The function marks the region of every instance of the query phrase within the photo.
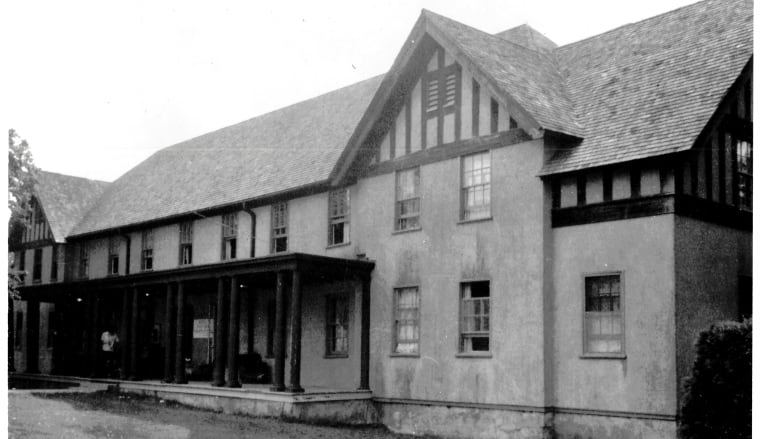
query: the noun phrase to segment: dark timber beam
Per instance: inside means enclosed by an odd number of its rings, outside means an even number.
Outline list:
[[[166,286],[165,315],[164,331],[164,374],[163,381],[166,383],[172,383],[174,380],[174,349],[175,343],[174,339],[175,329],[174,321],[175,317],[175,299],[174,284],[169,282]]]
[[[187,382],[185,371],[184,346],[184,332],[185,310],[185,299],[184,282],[177,282],[176,330],[176,352],[175,365],[174,382],[177,384],[183,384]]]
[[[285,390],[284,380],[285,358],[285,322],[284,289],[285,285],[284,278],[284,274],[281,270],[276,273],[276,307],[275,324],[273,345],[274,355],[274,364],[271,390],[280,392]]]
[[[224,278],[217,278],[216,330],[215,333],[215,363],[212,380],[212,385],[220,387],[225,385],[225,358],[227,350],[225,345],[226,341],[227,323],[226,318],[226,310],[224,282]]]
[[[365,275],[361,280],[362,289],[361,290],[361,328],[360,351],[360,381],[359,390],[370,390],[369,383],[370,339],[370,292],[371,278]]]
[[[230,311],[228,341],[227,364],[227,386],[233,388],[242,387],[239,381],[238,370],[239,338],[239,326],[240,316],[239,303],[238,280],[236,276],[230,277]]]
[[[292,271],[291,312],[291,342],[290,371],[290,386],[288,390],[295,393],[299,393],[304,391],[300,384],[301,336],[301,279],[300,270],[297,268]]]

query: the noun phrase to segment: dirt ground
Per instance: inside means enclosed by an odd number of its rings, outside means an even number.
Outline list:
[[[287,422],[273,418],[252,418],[193,409],[157,400],[102,391],[91,393],[39,393],[29,392],[9,394],[9,438],[64,438],[85,439],[100,438],[123,439],[209,439],[213,438],[224,439],[262,438],[267,439],[309,438],[335,439],[340,438],[395,439],[412,438],[412,436],[394,434],[381,427],[322,426]]]

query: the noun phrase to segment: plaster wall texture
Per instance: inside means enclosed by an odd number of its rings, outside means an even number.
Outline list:
[[[678,389],[681,393],[684,380],[690,373],[696,353],[695,346],[699,333],[717,321],[726,320],[736,320],[738,316],[738,284],[740,275],[752,276],[752,232],[734,229],[680,216],[675,216],[674,228],[676,269],[675,274],[677,297],[676,301],[677,317],[676,328]]]
[[[558,228],[552,230],[553,244],[553,328],[554,406],[559,407],[674,415],[676,411],[675,336],[674,220],[672,214],[634,219]],[[621,298],[625,317],[625,359],[604,359],[582,358],[583,346],[584,275],[621,271],[624,290]]]
[[[450,401],[543,405],[542,274],[542,182],[534,175],[541,165],[542,141],[534,141],[491,150],[492,202],[492,220],[459,223],[460,158],[456,158],[425,165],[421,167],[421,230],[401,233],[393,232],[395,175],[390,173],[360,180],[355,203],[360,211],[360,225],[356,230],[361,248],[377,264],[372,276],[371,329],[371,387],[375,396]],[[465,358],[458,355],[460,282],[470,280],[490,280],[491,312],[491,357]],[[420,357],[392,357],[393,287],[418,285],[421,299]]]
[[[555,413],[555,439],[622,439],[631,438],[654,439],[677,439],[677,430],[675,421],[648,419],[638,419],[615,417],[610,417],[563,413]]]

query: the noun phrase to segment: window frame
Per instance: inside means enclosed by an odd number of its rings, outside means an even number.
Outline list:
[[[194,221],[185,221],[180,223],[179,224],[179,266],[187,266],[192,265],[194,253],[193,252],[193,235]],[[188,249],[189,251],[188,255],[189,259],[185,261],[185,250]]]
[[[39,247],[33,250],[33,262],[32,279],[33,283],[42,283],[42,269],[43,249]]]
[[[109,237],[109,243],[107,274],[109,276],[116,276],[120,274],[119,253],[119,238],[114,236]],[[116,273],[111,269],[114,267],[114,262],[116,262]]]
[[[421,347],[421,309],[422,299],[419,285],[401,285],[393,288],[393,319],[391,356],[396,357],[420,357]],[[407,342],[413,342],[417,344],[415,352],[399,352],[398,349],[399,340],[398,333],[399,311],[399,294],[403,291],[413,289],[417,292],[417,303],[415,319],[404,319],[407,320],[415,320],[417,329],[417,336],[416,340],[404,340]]]
[[[738,209],[743,211],[752,212],[753,208],[753,180],[754,174],[753,165],[754,159],[753,142],[751,138],[747,138],[747,136],[743,136],[732,134],[734,137],[734,147],[736,150],[736,166],[737,192],[736,196]],[[741,144],[748,144],[749,155],[745,155],[741,154]],[[743,178],[745,182],[745,195],[743,198],[741,189]],[[742,164],[742,157],[747,157],[744,171]]]
[[[221,218],[221,250],[220,255],[221,261],[228,261],[237,259],[238,255],[238,232],[239,224],[237,212],[230,212],[232,213],[223,214]],[[228,246],[230,246],[230,252],[228,255]]]
[[[84,242],[79,245],[79,259],[77,277],[81,279],[86,279],[89,275],[89,246],[87,242]]]
[[[493,162],[491,149],[487,149],[462,155],[459,158],[459,223],[466,223],[491,220],[493,216],[493,199],[492,195],[493,191],[493,176],[492,168]],[[488,174],[490,182],[477,185],[465,186],[465,163],[467,158],[479,155],[486,155],[489,160]],[[487,215],[476,218],[466,218],[466,191],[471,188],[488,185],[488,196],[491,200],[487,205]]]
[[[490,279],[469,279],[458,282],[458,331],[456,357],[492,357],[493,350],[492,333],[493,322],[491,320],[493,305],[492,283]],[[489,310],[487,314],[488,322],[488,331],[472,331],[468,334],[464,336],[464,286],[467,284],[476,284],[478,283],[487,283],[488,287]],[[464,341],[465,337],[471,338],[481,336],[478,334],[485,334],[488,339],[488,350],[484,351],[466,350],[464,347]]]
[[[350,188],[345,187],[329,191],[328,196],[328,216],[327,247],[334,247],[351,244],[351,197]],[[334,215],[333,205],[334,197],[342,194],[346,198],[341,204],[346,206],[341,215]],[[334,225],[343,224],[342,235],[342,242],[335,242]]]
[[[421,217],[422,207],[421,184],[421,166],[415,166],[410,168],[400,169],[395,172],[395,180],[394,214],[393,229],[394,233],[399,233],[422,230]],[[399,199],[401,192],[400,183],[401,175],[410,172],[414,173],[415,197]],[[401,216],[401,207],[402,203],[412,201],[417,199],[417,210],[416,215],[411,215]],[[408,220],[416,217],[417,225],[413,227],[407,227],[401,228],[398,223],[403,220]]]
[[[325,350],[324,358],[349,358],[350,344],[351,335],[350,332],[352,328],[351,315],[350,296],[345,293],[340,293],[336,294],[330,294],[325,296]],[[346,346],[344,350],[337,351],[331,348],[332,343],[336,334],[331,335],[330,327],[333,326],[335,330],[339,325],[335,322],[331,323],[331,303],[336,304],[343,301],[345,308],[346,324],[341,325],[344,329]],[[339,312],[335,309],[334,314]]]
[[[623,359],[627,358],[626,343],[626,333],[625,304],[626,300],[625,287],[625,278],[624,271],[606,271],[602,272],[597,272],[583,273],[581,277],[581,286],[583,289],[581,293],[582,305],[581,309],[582,331],[582,343],[581,358],[586,359]],[[587,283],[589,278],[609,277],[618,275],[620,288],[620,310],[619,312],[621,320],[621,339],[620,337],[621,348],[620,352],[588,352],[588,336],[587,301]]]
[[[289,252],[290,247],[289,236],[289,203],[286,201],[271,204],[270,215],[270,254],[277,254]],[[275,212],[283,206],[284,210],[284,224],[280,225],[276,223],[276,219],[279,218]],[[277,240],[283,238],[285,239],[285,246],[283,250],[277,250]],[[277,234],[277,230],[284,229],[284,233]]]
[[[152,229],[141,231],[141,260],[140,271],[153,271],[154,267],[154,230]],[[146,261],[150,261],[147,267]]]

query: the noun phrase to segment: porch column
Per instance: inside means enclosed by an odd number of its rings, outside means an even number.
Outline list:
[[[215,363],[212,384],[214,386],[225,386],[225,364],[226,348],[225,344],[226,340],[227,325],[226,316],[224,278],[217,278],[217,303],[216,308],[215,353]]]
[[[175,345],[174,338],[175,331],[174,320],[175,319],[174,308],[175,301],[174,284],[169,282],[166,286],[165,315],[163,334],[164,338],[163,342],[164,348],[164,369],[163,382],[171,384],[174,380],[173,374],[174,368],[174,354],[173,350]]]
[[[184,343],[184,331],[185,309],[185,300],[184,283],[180,281],[177,283],[176,326],[176,350],[174,382],[177,384],[184,384],[187,382],[185,372]]]
[[[285,373],[285,317],[284,294],[284,273],[281,271],[276,271],[276,307],[275,324],[273,345],[274,357],[274,364],[271,391],[285,391],[284,379]]]
[[[371,280],[370,276],[364,276],[361,280],[362,287],[361,292],[361,335],[360,346],[361,350],[360,361],[360,381],[359,390],[370,390],[369,385],[369,372],[370,350],[370,290]]]
[[[8,338],[7,342],[8,354],[8,372],[15,372],[15,338],[17,335],[15,332],[14,307],[14,303],[13,299],[9,295],[8,300]]]
[[[36,300],[28,300],[27,303],[26,348],[26,373],[40,373],[38,364],[39,346],[39,309],[40,302]]]
[[[129,288],[125,288],[123,291],[122,304],[122,316],[120,332],[120,347],[121,351],[120,368],[120,380],[126,380],[129,378],[130,352],[130,339],[131,305],[131,293]]]
[[[296,393],[305,391],[300,384],[300,369],[301,347],[301,282],[299,269],[296,267],[292,272],[291,310],[291,331],[290,384],[289,391]]]
[[[101,333],[99,324],[100,310],[98,294],[93,292],[91,299],[90,306],[90,325],[88,347],[89,345],[89,353],[88,357],[90,374],[91,377],[96,377],[103,368],[100,362],[101,357],[99,352],[102,350]]]
[[[139,295],[138,287],[134,287],[132,291],[132,297],[130,323],[130,332],[129,373],[128,380],[139,380],[138,371],[138,348],[140,324]]]
[[[239,340],[239,326],[240,320],[239,301],[238,278],[235,276],[230,276],[230,308],[227,361],[227,387],[242,387],[239,381],[238,370]]]

